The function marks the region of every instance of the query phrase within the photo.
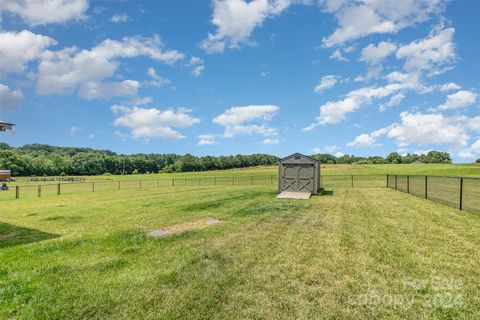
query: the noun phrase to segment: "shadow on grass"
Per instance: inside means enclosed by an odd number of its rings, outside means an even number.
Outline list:
[[[321,188],[320,195],[325,196],[333,196],[334,194],[333,190],[326,190],[323,188]]]
[[[0,223],[0,249],[4,248],[36,242],[59,237],[59,235],[55,234],[47,233],[39,230],[21,227],[1,222]]]

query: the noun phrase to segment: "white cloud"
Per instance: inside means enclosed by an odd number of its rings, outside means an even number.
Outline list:
[[[199,140],[198,145],[212,145],[217,143],[215,137],[216,139],[216,135],[214,134],[201,134],[203,135],[198,135]]]
[[[138,90],[140,87],[140,82],[133,80],[126,80],[119,82],[87,82],[82,84],[79,89],[78,94],[82,97],[86,99],[109,99],[113,97],[133,96],[137,94]]]
[[[281,143],[281,140],[277,138],[267,138],[262,141],[262,144],[268,145],[272,145]]]
[[[340,49],[336,49],[329,57],[331,59],[333,59],[344,62],[349,61],[349,59],[343,56],[342,51]]]
[[[314,89],[314,92],[319,93],[320,93],[325,90],[332,88],[337,82],[339,77],[334,75],[327,75],[322,77],[320,82],[318,84]]]
[[[171,82],[169,79],[165,78],[162,77],[157,74],[155,69],[152,67],[150,67],[147,71],[148,75],[153,79],[151,81],[147,81],[147,84],[154,87],[161,87],[170,84]]]
[[[175,109],[162,110],[155,108],[128,107],[115,105],[110,108],[116,117],[113,125],[120,126],[130,129],[130,136],[134,139],[145,138],[147,139],[159,137],[169,140],[178,140],[186,137],[174,129],[179,128],[190,127],[200,122],[200,119],[190,116],[191,110],[182,108]]]
[[[243,44],[252,44],[250,37],[255,28],[261,26],[266,19],[275,17],[291,5],[291,0],[254,0],[250,1],[240,0],[213,0],[214,11],[213,12],[212,22],[217,29],[215,33],[209,33],[207,38],[201,42],[201,47],[208,53],[217,53],[222,52],[227,48],[237,48]]]
[[[76,126],[72,126],[69,130],[70,134],[72,135],[76,135],[76,133],[77,133],[83,129],[82,127]]]
[[[130,17],[126,14],[125,13],[121,14],[114,14],[110,19],[111,22],[116,23],[124,23],[128,22],[129,18]]]
[[[64,23],[73,20],[79,20],[85,18],[85,13],[88,8],[88,0],[51,0],[47,1],[43,0],[2,0],[0,3],[0,14],[4,11],[19,16],[27,23],[32,26],[43,25],[53,23]]]
[[[474,92],[466,90],[462,90],[457,92],[453,94],[448,95],[446,102],[438,107],[438,109],[443,110],[447,110],[460,109],[468,107],[476,103],[478,95]]]
[[[6,85],[0,84],[0,109],[3,108],[14,108],[20,105],[21,101],[22,101],[23,97],[22,93],[20,91],[12,90]]]
[[[221,125],[225,127],[225,130],[223,136],[228,138],[240,135],[257,135],[267,137],[272,136],[276,136],[278,133],[277,129],[266,126],[265,122],[270,121],[277,113],[280,107],[273,105],[251,105],[249,106],[243,106],[233,107],[227,110],[222,114],[214,118],[213,122]]]
[[[168,64],[172,64],[183,58],[183,54],[175,50],[164,50],[158,36],[150,38],[135,37],[125,37],[120,41],[107,39],[90,50],[81,50],[75,47],[66,48],[60,51],[53,52],[51,51],[45,52],[39,65],[39,74],[37,84],[37,91],[41,94],[66,94],[77,92],[82,96],[88,98],[106,98],[116,96],[122,96],[135,94],[139,83],[133,80],[127,80],[120,82],[104,81],[115,75],[118,65],[118,58],[131,58],[139,56],[144,56]],[[105,90],[111,90],[110,94]]]
[[[461,89],[461,86],[453,82],[449,82],[451,83],[448,83],[441,85],[438,87],[440,91],[445,92],[454,90],[458,90]]]
[[[43,54],[46,48],[57,43],[55,40],[49,37],[33,33],[27,30],[24,30],[20,32],[0,32],[0,77],[2,74],[15,73],[21,73],[25,71],[29,62],[39,59]]]
[[[402,90],[415,90],[420,89],[415,82],[403,81],[405,82],[398,82],[390,83],[382,87],[365,87],[358,89],[349,92],[343,100],[335,101],[330,101],[320,106],[320,114],[316,119],[317,122],[303,129],[303,131],[310,131],[320,125],[331,124],[336,124],[344,120],[347,114],[354,112],[359,109],[363,105],[369,105],[375,100],[382,99],[397,93]],[[400,100],[400,96],[395,98],[396,100]],[[395,103],[395,99],[392,103]]]
[[[193,77],[198,77],[202,75],[205,69],[204,62],[201,58],[194,56],[192,56],[189,62],[186,66],[190,68],[191,68],[191,73]]]
[[[338,151],[341,149],[336,145],[332,145],[330,146],[325,146],[325,148],[324,149],[317,147],[312,149],[313,153],[317,154],[324,153],[334,154],[335,153],[342,153]],[[343,153],[342,154],[343,156]]]
[[[331,47],[366,36],[377,33],[383,34],[388,33],[395,33],[404,28],[428,20],[431,14],[437,12],[443,8],[444,1],[438,0],[416,0],[386,1],[378,0],[348,1],[328,0],[324,2],[324,10],[328,12],[334,13],[338,21],[339,27],[329,36],[323,38],[323,45],[327,47]]]
[[[366,47],[362,49],[361,56],[360,60],[365,61],[370,64],[378,64],[384,59],[395,51],[397,47],[396,44],[389,42],[380,42],[377,46],[370,44]]]
[[[454,28],[441,29],[435,28],[430,34],[429,36],[423,39],[414,41],[406,45],[400,46],[396,54],[397,59],[405,59],[404,69],[408,71],[419,70],[428,70],[433,74],[438,74],[438,68],[455,61],[456,57],[455,50],[455,46],[453,42],[453,36],[455,32]]]
[[[463,149],[459,152],[459,156],[463,158],[472,158],[480,156],[480,138],[473,143],[473,144],[467,148]]]
[[[376,139],[386,133],[388,129],[383,128],[385,129],[380,129],[375,131],[370,134],[361,134],[358,136],[354,138],[354,140],[348,143],[347,144],[348,147],[354,147],[358,148],[367,147],[374,147],[380,145],[376,143]]]
[[[465,118],[461,119],[450,118],[438,113],[430,113],[426,114],[418,112],[417,113],[403,112],[400,115],[400,123],[395,123],[387,127],[377,130],[370,134],[362,134],[358,136],[351,142],[347,145],[357,147],[368,147],[376,145],[376,140],[381,136],[386,136],[391,139],[394,139],[399,147],[405,147],[411,145],[421,146],[422,145],[448,145],[455,148],[465,147],[468,143],[469,137],[466,127]]]
[[[379,110],[381,111],[385,111],[386,109],[394,107],[401,103],[405,97],[406,96],[402,93],[399,93],[395,95],[388,101],[388,103],[380,105]]]

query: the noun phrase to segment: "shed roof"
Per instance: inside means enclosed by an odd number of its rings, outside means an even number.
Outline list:
[[[299,153],[295,153],[291,155],[290,155],[279,160],[281,162],[289,159],[294,157],[298,157],[298,156],[312,161],[313,162],[319,162],[318,160],[309,156],[304,155]]]
[[[12,128],[15,124],[9,123],[2,121],[0,121],[0,131],[2,131],[11,130]]]

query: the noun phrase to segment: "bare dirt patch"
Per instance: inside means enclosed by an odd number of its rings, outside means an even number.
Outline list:
[[[164,227],[164,228],[153,230],[147,233],[147,235],[153,237],[157,237],[155,238],[166,236],[172,234],[177,234],[185,231],[194,230],[198,230],[203,229],[216,224],[221,223],[221,220],[210,218],[204,219],[176,224]]]

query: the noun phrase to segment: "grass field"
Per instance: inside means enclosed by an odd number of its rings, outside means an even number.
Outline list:
[[[337,175],[352,174],[356,175],[367,174],[417,174],[428,175],[451,176],[476,176],[480,177],[480,164],[476,163],[474,164],[409,164],[401,165],[395,164],[373,165],[322,165],[322,175]],[[85,176],[85,181],[111,181],[144,180],[171,179],[209,177],[241,177],[252,176],[256,177],[278,175],[278,166],[270,166],[268,167],[259,167],[239,169],[209,171],[201,172],[168,173],[156,174],[118,175]],[[20,185],[29,185],[48,184],[53,182],[44,182],[32,181],[27,177],[15,177],[16,181],[10,184],[11,186]]]
[[[341,319],[378,318],[471,319],[480,317],[480,268],[480,216],[462,211],[386,188],[332,188],[327,195],[312,197],[309,201],[276,200],[274,187],[266,186],[194,187],[183,187],[111,191],[3,201],[0,216],[0,319],[177,319],[181,318],[222,319],[336,318]],[[148,237],[145,233],[160,228],[181,231],[159,238]],[[235,170],[247,175],[274,172],[269,167],[253,170]],[[219,219],[221,223],[209,226],[202,223],[209,219]],[[456,165],[447,170],[459,170]]]

